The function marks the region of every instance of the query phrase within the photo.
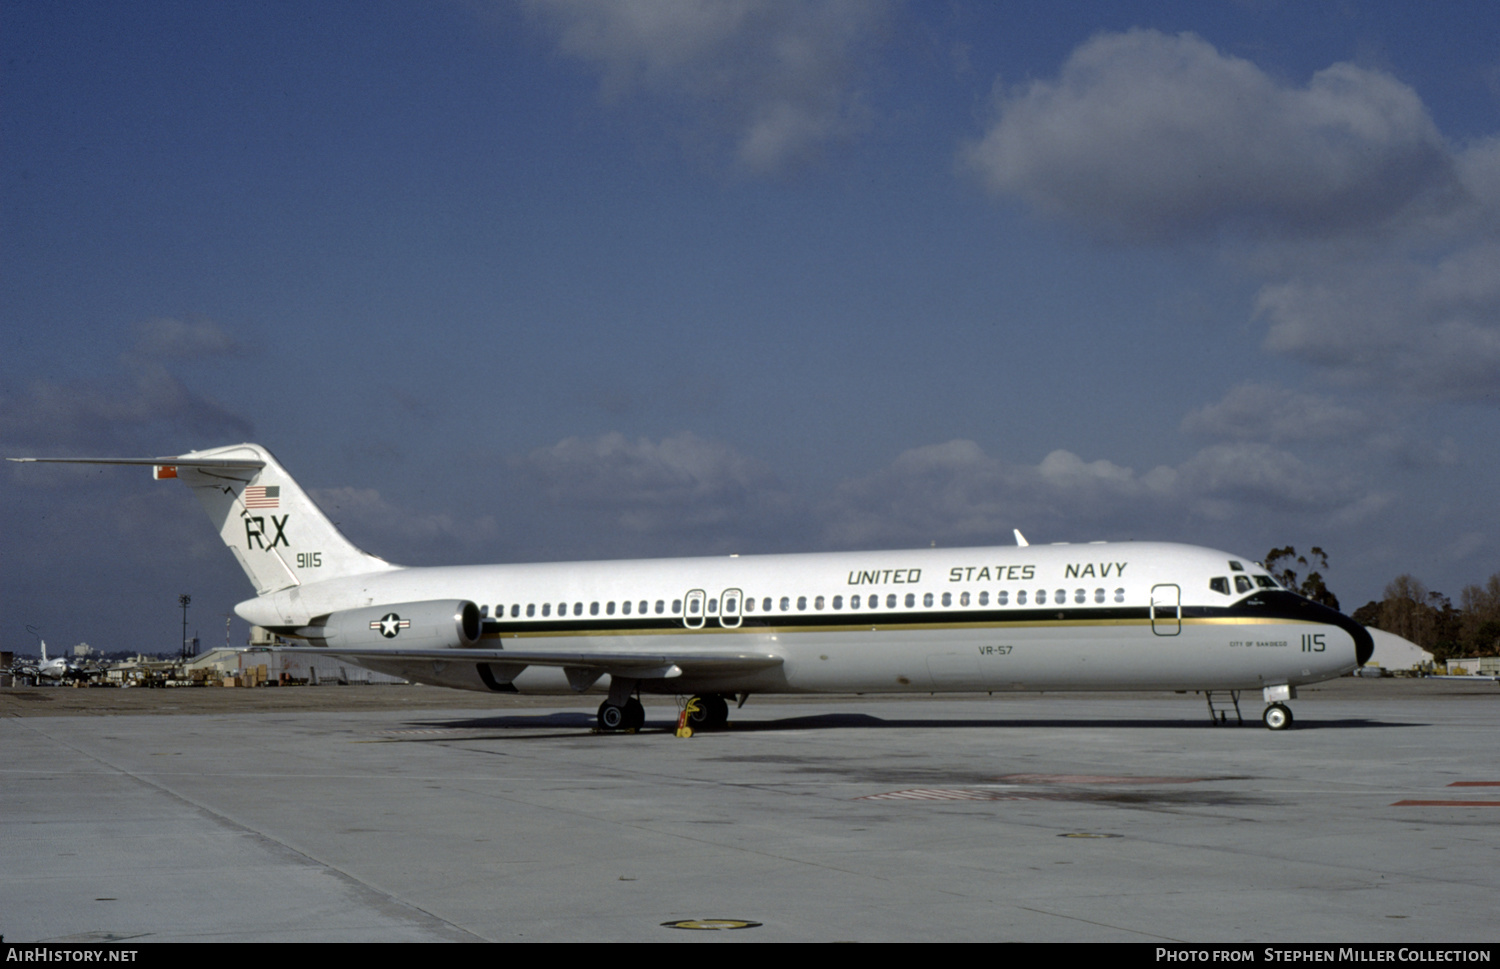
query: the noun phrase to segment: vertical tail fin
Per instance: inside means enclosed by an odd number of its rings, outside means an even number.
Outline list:
[[[184,454],[174,464],[160,463],[155,470],[157,478],[176,477],[190,486],[260,595],[308,582],[387,570],[394,566],[357,548],[343,535],[266,449],[250,443]]]
[[[354,546],[335,526],[265,448],[249,443],[160,458],[13,458],[9,460],[29,462],[152,465],[156,479],[175,478],[190,486],[260,595],[325,579],[392,570],[397,567]]]

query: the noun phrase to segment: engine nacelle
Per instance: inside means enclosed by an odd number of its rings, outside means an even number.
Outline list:
[[[382,605],[331,613],[296,631],[297,635],[317,646],[410,649],[463,648],[475,646],[480,641],[482,622],[478,607],[472,602],[460,600],[435,600]]]

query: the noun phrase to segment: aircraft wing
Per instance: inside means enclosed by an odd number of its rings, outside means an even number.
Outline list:
[[[341,656],[356,660],[486,663],[520,666],[543,665],[639,679],[675,678],[684,674],[729,674],[754,672],[782,665],[783,657],[774,654],[712,651],[667,653],[623,650],[586,650],[451,648],[415,649],[393,649],[374,647],[270,647],[277,652],[306,655]]]

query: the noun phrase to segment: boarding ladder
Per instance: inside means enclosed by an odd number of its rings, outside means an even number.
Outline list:
[[[1239,707],[1239,691],[1204,691],[1210,713],[1211,719],[1216,725],[1227,725],[1228,721],[1227,716],[1232,710],[1236,719],[1236,725],[1242,725],[1243,721]]]

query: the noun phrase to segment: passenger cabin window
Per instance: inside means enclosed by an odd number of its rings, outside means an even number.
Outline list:
[[[672,600],[672,614],[675,615],[680,614],[682,609],[682,600]],[[660,610],[661,601],[658,601],[658,613]]]
[[[814,608],[821,611],[824,607],[824,597],[820,595],[815,598],[814,604]]]
[[[841,610],[843,607],[843,596],[834,596],[832,600],[832,605],[835,610]]]
[[[1228,577],[1215,577],[1210,579],[1209,583],[1211,590],[1226,596],[1230,594],[1229,582]]]
[[[892,593],[887,595],[886,602],[886,608],[893,609],[897,607],[897,595]]]
[[[932,592],[924,593],[923,602],[924,607],[932,607],[934,603],[934,597]]]
[[[544,603],[542,606],[542,617],[550,617],[551,611],[551,603]]]
[[[980,591],[978,598],[978,604],[981,606],[987,606],[989,602],[989,591]],[[1003,604],[1003,600],[996,600],[1002,604]],[[1005,593],[998,594],[1003,597]]]
[[[632,610],[632,602],[627,600],[622,602],[622,615],[630,615]]]
[[[943,607],[951,607],[952,603],[952,597],[951,593],[946,592],[942,594],[941,603]]]
[[[1047,594],[1046,590],[1037,590],[1035,597],[1035,602],[1038,604],[1045,604],[1047,600]]]
[[[1125,590],[1122,588],[1116,588],[1114,596],[1114,601],[1117,603],[1123,603],[1125,600]]]
[[[699,605],[699,601],[696,599],[688,601],[688,610],[691,615],[695,615],[698,613]],[[674,612],[675,610],[675,601],[674,603]]]
[[[1074,600],[1075,604],[1084,604],[1087,600],[1087,592],[1083,589],[1076,589]]]
[[[800,596],[797,600],[797,607],[798,611],[805,611],[807,607],[807,600],[805,596]]]
[[[1027,602],[1027,594],[1025,590],[1018,590],[1016,597],[1017,605],[1025,605]]]
[[[1101,604],[1106,601],[1106,591],[1102,588],[1095,589],[1095,597],[1094,601]]]
[[[906,608],[913,608],[915,605],[915,593],[908,593],[905,597],[905,604]]]

